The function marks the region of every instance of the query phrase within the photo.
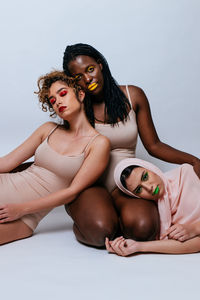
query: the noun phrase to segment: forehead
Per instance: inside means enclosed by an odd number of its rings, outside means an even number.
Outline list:
[[[95,65],[97,64],[96,60],[92,57],[84,55],[80,55],[78,56],[74,59],[75,60],[70,61],[69,65],[68,65],[70,72],[74,73],[78,73],[83,70],[85,70],[85,69],[88,65],[95,64]]]
[[[138,167],[133,169],[130,175],[126,180],[126,182],[127,186],[133,190],[137,187],[141,180],[141,177],[145,169],[142,167]]]
[[[67,85],[68,84],[62,81],[57,81],[55,82],[54,82],[51,86],[49,90],[49,93],[53,93],[58,91],[58,90],[63,88],[72,89]]]
[[[142,167],[137,167],[133,169],[129,177],[132,175],[132,177],[137,178],[139,175],[140,177],[141,172],[142,174],[145,169],[145,168]]]

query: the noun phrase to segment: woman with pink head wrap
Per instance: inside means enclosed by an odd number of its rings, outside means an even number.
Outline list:
[[[154,165],[148,162],[134,158],[130,158],[122,161],[116,166],[114,174],[115,181],[118,187],[127,195],[157,202],[160,219],[160,240],[145,242],[139,242],[121,237],[112,241],[106,240],[106,246],[108,251],[119,255],[126,256],[138,252],[180,253],[191,253],[200,251],[200,238],[197,236],[200,235],[200,181],[193,169],[189,164],[184,164],[177,168],[164,173]]]

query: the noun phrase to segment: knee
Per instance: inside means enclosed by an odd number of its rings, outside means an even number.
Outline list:
[[[65,208],[74,221],[74,232],[78,241],[91,246],[100,247],[104,246],[105,242],[105,237],[113,238],[118,228],[118,222],[119,224],[117,213],[113,205],[111,196],[104,188],[100,187],[91,187],[80,194],[78,198]]]
[[[83,229],[79,228],[75,223],[73,229],[76,236],[77,240],[85,244],[95,247],[104,247],[105,245],[105,238],[107,237],[110,239],[114,239],[115,236],[119,226],[117,218],[116,220],[104,220],[100,219],[102,220],[96,220],[91,225],[91,222],[88,224],[82,227],[82,228]]]
[[[95,244],[99,246],[105,246],[105,239],[107,236],[110,240],[114,239],[115,236],[117,231],[118,231],[119,224],[118,219],[114,220],[100,220],[96,222],[95,227],[95,233],[96,231],[95,240]]]
[[[159,221],[159,216],[158,211],[156,206],[154,207],[153,207],[149,210],[145,211],[141,211],[131,215],[130,211],[125,213],[121,215],[121,219],[122,229],[123,233],[126,238],[131,238],[140,241],[154,240],[157,236],[159,233],[159,226],[160,228]]]

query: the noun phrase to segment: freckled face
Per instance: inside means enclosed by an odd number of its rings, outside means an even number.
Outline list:
[[[49,101],[57,115],[61,117],[62,119],[67,120],[69,119],[70,115],[74,115],[74,113],[79,112],[81,108],[81,104],[78,100],[72,88],[67,86],[64,82],[60,81],[56,81],[56,82],[52,84],[49,90]],[[84,92],[81,91],[80,100],[84,100]]]
[[[138,167],[134,169],[133,170],[130,175],[126,180],[127,189],[139,197],[144,199],[151,200],[158,200],[159,198],[163,196],[165,188],[164,189],[164,184],[162,180],[158,175],[151,171],[142,167]]]
[[[102,69],[102,65],[101,63],[97,63],[96,60],[91,57],[83,55],[82,55],[75,57],[75,60],[71,61],[68,66],[69,70],[71,74],[76,80],[83,90],[92,94],[95,95],[102,91],[104,82],[103,78]]]

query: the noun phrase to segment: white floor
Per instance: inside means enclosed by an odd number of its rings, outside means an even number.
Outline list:
[[[76,241],[72,231],[72,220],[65,214],[64,209],[60,207],[51,212],[40,224],[37,229],[34,236],[28,239],[15,242],[0,247],[0,297],[7,300],[14,299],[26,300],[47,299],[79,299],[83,300],[98,299],[136,299],[147,299],[151,300],[164,299],[199,299],[199,284],[200,254],[182,255],[161,255],[153,254],[139,255],[127,258],[119,257],[108,253],[104,250],[100,250],[84,246]]]

